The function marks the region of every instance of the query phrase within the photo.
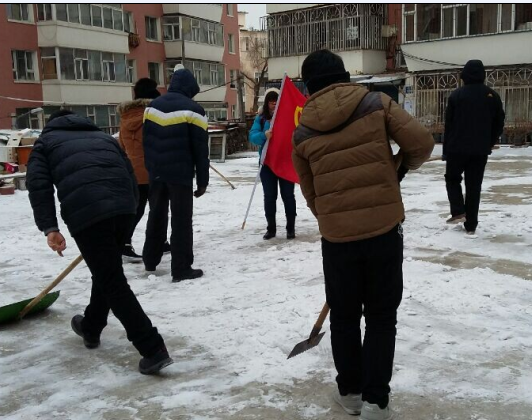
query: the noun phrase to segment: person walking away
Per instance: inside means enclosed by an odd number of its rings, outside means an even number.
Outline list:
[[[145,109],[150,103],[152,99],[159,97],[161,95],[157,89],[157,84],[154,80],[147,78],[141,78],[136,83],[134,87],[134,100],[121,103],[116,110],[120,117],[120,122],[119,143],[121,147],[125,152],[132,163],[138,187],[139,195],[139,202],[135,219],[129,234],[126,238],[122,255],[125,261],[138,262],[142,261],[142,256],[136,254],[132,244],[132,238],[137,225],[144,215],[149,193],[149,178],[144,161],[144,154],[142,138],[143,124],[143,117]],[[164,245],[164,253],[170,252],[170,244],[166,241]]]
[[[429,132],[386,95],[379,92],[370,92],[364,87],[350,82],[350,74],[346,71],[341,57],[327,50],[320,50],[310,54],[302,63],[302,78],[311,95],[304,107],[299,125],[293,135],[293,160],[307,204],[317,219],[322,239],[322,251],[326,298],[330,311],[330,323],[333,358],[338,374],[336,379],[338,386],[333,398],[348,414],[361,415],[361,420],[389,420],[394,417],[389,405],[390,380],[392,376],[398,307],[402,299],[403,279],[403,240],[402,225],[404,210],[400,192],[399,175],[418,168],[430,157],[435,142]],[[400,148],[401,166],[398,172],[388,138],[393,138]],[[365,318],[366,331],[362,344],[360,323],[363,314]]]
[[[137,189],[132,167],[127,157],[113,138],[103,132],[88,119],[77,115],[67,110],[61,110],[51,115],[29,158],[27,173],[27,183],[30,201],[37,226],[46,236],[49,247],[61,255],[66,248],[66,241],[59,229],[56,214],[54,191],[55,186],[61,206],[61,214],[92,275],[92,287],[90,301],[83,316],[78,314],[72,318],[71,325],[75,333],[82,337],[86,347],[92,349],[99,346],[101,332],[106,327],[110,309],[125,328],[127,336],[142,356],[139,365],[140,373],[153,374],[172,363],[163,339],[146,314],[129,286],[122,267],[122,253],[124,241],[134,219],[137,206]]]
[[[276,206],[279,188],[284,205],[286,220],[287,239],[295,239],[296,204],[294,192],[295,187],[294,183],[279,177],[266,165],[262,165],[260,176],[264,194],[264,206],[267,223],[267,230],[262,239],[268,240],[276,236]],[[250,142],[259,146],[259,158],[262,154],[262,151],[265,144],[271,137],[271,132],[270,125],[279,95],[279,89],[272,88],[266,91],[264,103],[260,113],[256,117],[250,131],[249,138]]]
[[[168,223],[168,209],[169,203],[171,208],[171,273],[174,282],[201,277],[204,272],[200,269],[192,269],[194,260],[192,219],[193,215],[193,194],[197,199],[205,194],[209,179],[209,170],[208,125],[204,109],[192,99],[199,91],[199,86],[191,72],[180,65],[176,65],[167,94],[155,99],[145,111],[143,139],[146,165],[150,180],[149,213],[146,232],[146,239],[143,250],[143,260],[147,272],[154,271],[161,260]],[[194,173],[196,173],[197,190],[192,193]]]
[[[464,222],[464,228],[468,234],[474,234],[478,225],[478,216],[483,178],[488,157],[503,132],[505,115],[500,97],[496,92],[484,84],[486,74],[482,60],[469,60],[460,74],[465,85],[457,89],[450,95],[445,115],[445,127],[443,149],[443,158],[446,162],[445,183],[452,216],[446,222],[450,224],[456,224]],[[464,200],[461,184],[462,180],[464,174],[466,195]]]

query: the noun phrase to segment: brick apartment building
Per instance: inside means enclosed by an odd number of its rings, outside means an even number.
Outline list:
[[[110,132],[115,132],[118,125],[115,107],[119,102],[132,99],[132,86],[139,77],[150,77],[158,81],[160,91],[164,93],[175,64],[182,63],[195,74],[201,90],[195,99],[203,105],[210,119],[233,119],[236,112],[236,91],[230,87],[230,78],[235,76],[240,64],[238,38],[238,12],[235,4],[4,4],[0,8],[0,81],[0,128],[25,127],[42,128],[49,114],[61,107],[66,107],[90,118],[100,127]]]

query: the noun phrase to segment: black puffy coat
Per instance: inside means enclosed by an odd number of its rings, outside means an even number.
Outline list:
[[[104,133],[88,119],[74,114],[56,118],[47,124],[34,146],[29,159],[27,171],[27,185],[36,223],[39,229],[45,233],[58,227],[55,205],[54,190],[55,185],[61,208],[61,215],[72,235],[102,220],[121,214],[135,214],[138,200],[138,191],[131,163],[114,138]]]
[[[209,180],[209,172],[208,125],[204,109],[192,99],[199,91],[199,87],[192,73],[186,69],[180,69],[173,74],[168,93],[152,101],[149,107],[145,109],[143,139],[145,163],[151,180],[180,184],[191,187],[195,169],[197,178],[196,182],[198,187],[207,187]]]
[[[505,116],[499,95],[492,89],[484,85],[485,71],[483,64],[480,60],[470,60],[466,64],[461,74],[465,86],[457,89],[450,95],[445,115],[445,126],[443,154],[487,155],[491,154],[491,148],[495,145],[503,130]]]

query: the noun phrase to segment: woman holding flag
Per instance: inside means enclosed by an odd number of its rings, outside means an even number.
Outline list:
[[[262,239],[268,240],[276,236],[276,204],[279,188],[284,205],[287,223],[286,227],[287,231],[287,239],[295,239],[295,231],[296,205],[294,191],[294,182],[289,181],[276,175],[268,165],[263,164],[260,174],[261,181],[263,186],[265,214],[267,221],[267,231]],[[262,156],[263,148],[267,141],[270,140],[272,133],[270,129],[271,122],[279,97],[279,90],[275,88],[271,88],[266,91],[265,96],[264,105],[255,119],[249,135],[250,142],[259,146],[259,156]]]

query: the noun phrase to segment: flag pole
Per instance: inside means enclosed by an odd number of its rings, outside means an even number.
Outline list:
[[[264,163],[268,147],[269,140],[267,140],[263,149],[262,152],[258,171],[256,176],[254,185],[245,216],[241,229],[244,230],[246,223],[254,196],[255,192],[260,176],[261,169]],[[270,130],[272,129],[276,117],[277,109],[279,105],[281,98],[285,81],[287,77],[287,73],[285,71],[282,81],[279,95],[274,112],[270,125]]]

